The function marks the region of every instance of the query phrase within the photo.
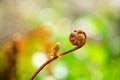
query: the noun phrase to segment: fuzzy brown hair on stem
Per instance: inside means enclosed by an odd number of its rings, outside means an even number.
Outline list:
[[[65,55],[80,48],[85,44],[86,40],[86,36],[85,32],[80,29],[79,29],[72,31],[70,34],[70,35],[69,39],[73,46],[74,44],[75,48],[74,46],[73,48],[66,51],[64,52],[59,53],[61,54],[56,54],[58,51],[60,46],[57,42],[54,48],[54,52],[51,58],[48,60],[35,71],[37,72],[34,72],[30,79],[30,80],[34,80],[34,79],[39,72],[47,65],[61,56]]]

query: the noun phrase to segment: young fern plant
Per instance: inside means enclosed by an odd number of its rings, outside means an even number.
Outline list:
[[[34,79],[39,72],[47,65],[51,62],[62,56],[67,54],[80,48],[86,43],[86,37],[87,39],[86,34],[86,33],[80,29],[79,29],[72,31],[70,34],[69,39],[72,44],[72,45],[76,46],[64,52],[62,52],[58,54],[59,49],[60,47],[60,43],[59,42],[55,44],[54,48],[52,49],[54,50],[53,53],[52,53],[48,56],[52,57],[48,60],[35,71],[37,72],[33,72],[35,73],[31,76],[30,80],[34,80]]]

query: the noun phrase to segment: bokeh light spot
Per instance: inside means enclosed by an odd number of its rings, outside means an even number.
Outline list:
[[[47,58],[44,52],[38,52],[34,53],[34,54],[32,58],[32,62],[35,67],[39,67],[40,66],[45,62],[46,62]]]
[[[66,65],[62,63],[60,63],[56,64],[53,68],[53,75],[58,79],[65,79],[63,78],[67,77],[68,73],[68,70]]]

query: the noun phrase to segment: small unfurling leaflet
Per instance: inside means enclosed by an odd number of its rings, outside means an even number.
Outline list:
[[[60,43],[58,41],[52,49],[52,53],[48,54],[50,55],[50,58],[54,58],[54,57],[59,55],[59,52],[58,52],[60,48]]]

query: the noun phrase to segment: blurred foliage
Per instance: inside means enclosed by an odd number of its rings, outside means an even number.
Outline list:
[[[50,58],[47,54],[50,54],[53,47],[55,43],[60,42],[61,44],[60,48],[60,52],[65,51],[73,47],[69,40],[69,33],[74,29],[79,28],[85,31],[87,35],[87,41],[85,45],[80,49],[64,56],[55,61],[51,63],[38,74],[35,80],[120,80],[120,52],[120,4],[119,6],[120,0],[11,0],[1,0],[0,3],[0,80],[29,80],[32,75],[40,65],[42,65],[46,60]]]

